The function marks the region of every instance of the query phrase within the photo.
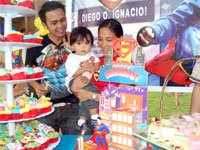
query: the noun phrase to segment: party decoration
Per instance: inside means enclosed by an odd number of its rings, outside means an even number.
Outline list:
[[[135,39],[131,38],[125,38],[121,37],[123,38],[117,38],[114,42],[112,48],[108,48],[108,57],[105,61],[105,66],[100,68],[100,81],[112,82],[119,83],[130,84],[143,85],[147,85],[148,74],[144,69],[143,64],[144,66],[144,56],[142,53],[142,49],[138,48],[139,49],[137,53],[138,58],[137,59],[139,60],[136,60],[136,66],[132,61],[132,52],[136,49],[138,45],[137,41]],[[111,54],[112,49],[117,53],[118,57],[116,61],[113,61],[113,57],[112,52]]]
[[[38,17],[36,19],[35,17],[34,23],[35,27],[39,30],[41,35],[43,36],[49,33],[49,31],[43,27],[41,19]]]

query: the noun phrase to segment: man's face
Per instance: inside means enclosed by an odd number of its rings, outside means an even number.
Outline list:
[[[67,26],[67,22],[66,17],[64,11],[60,8],[57,9],[52,11],[46,12],[45,17],[46,15],[46,25],[44,22],[43,24],[45,28],[49,30],[49,34],[52,36],[57,37],[62,37],[60,38],[64,37],[64,36],[66,32]]]

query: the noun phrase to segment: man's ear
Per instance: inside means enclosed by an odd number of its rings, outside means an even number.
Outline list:
[[[46,29],[48,30],[48,28],[46,24],[47,23],[42,22],[42,26]]]

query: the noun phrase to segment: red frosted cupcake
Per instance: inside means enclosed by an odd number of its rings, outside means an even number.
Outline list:
[[[37,37],[32,33],[30,31],[28,35],[24,35],[23,40],[23,42],[32,43],[37,43]]]
[[[21,113],[24,119],[34,118],[38,116],[39,114],[39,109],[37,107],[33,106],[32,106],[29,104],[28,103],[25,107],[20,110]]]
[[[50,132],[46,135],[49,137],[49,143],[54,143],[58,141],[59,137],[59,133],[57,132]]]
[[[8,121],[10,117],[11,111],[9,110],[8,109],[7,105],[3,104],[0,104],[0,121]]]
[[[33,1],[31,0],[19,0],[18,5],[19,6],[26,7],[32,9],[33,7]]]
[[[42,42],[43,38],[39,36],[37,38],[37,42],[38,44],[42,44]]]
[[[23,80],[27,78],[26,72],[24,70],[18,66],[14,67],[14,68],[10,70],[11,79],[14,80]]]
[[[20,112],[21,108],[21,107],[16,106],[12,111],[11,109],[10,119],[13,120],[17,120],[22,118],[22,116]]]
[[[43,76],[43,69],[39,67],[33,66],[33,67],[35,74],[35,78],[42,78]]]
[[[47,113],[51,111],[52,109],[52,102],[50,102],[51,98],[44,96],[43,96],[38,100],[38,104],[40,109],[40,113],[43,113],[41,114],[46,113]]]
[[[41,146],[40,148],[42,149],[40,150],[45,149],[47,148],[49,144],[49,140],[48,136],[42,136],[38,135],[34,141],[42,145]]]
[[[31,136],[27,134],[28,135],[25,135],[22,139],[21,137],[20,141],[24,147],[26,145],[29,143],[34,141],[32,136]]]
[[[40,144],[36,142],[30,142],[24,146],[26,149],[27,150],[41,150],[41,144]]]
[[[47,102],[43,101],[39,103],[40,109],[40,113],[43,113],[41,114],[46,113],[47,113],[51,111],[52,105],[52,104],[53,103],[49,102],[45,101]]]
[[[23,40],[24,34],[16,31],[12,31],[6,35],[4,39],[4,42],[23,42]]]
[[[5,68],[1,68],[0,66],[0,82],[2,79],[2,81],[6,80],[10,80],[11,78],[9,71]]]
[[[3,5],[4,4],[4,0],[0,0],[0,5]]]
[[[36,74],[33,68],[28,65],[25,67],[23,67],[23,69],[26,73],[27,77],[27,79],[31,79],[35,78]]]
[[[15,5],[16,3],[14,1],[10,0],[2,0],[4,5]]]

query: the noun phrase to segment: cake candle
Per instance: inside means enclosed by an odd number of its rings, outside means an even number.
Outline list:
[[[85,131],[83,130],[81,134],[82,135],[77,138],[78,146],[78,150],[84,150],[84,143],[83,136]]]

